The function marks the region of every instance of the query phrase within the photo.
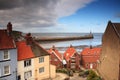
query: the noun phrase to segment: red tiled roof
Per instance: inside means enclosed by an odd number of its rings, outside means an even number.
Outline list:
[[[101,48],[95,48],[89,49],[91,48],[85,48],[81,53],[81,55],[85,56],[94,55],[100,55]]]
[[[19,41],[21,42],[17,42],[17,47],[18,51],[17,49],[18,57],[18,61],[30,58],[33,58],[34,56],[34,55],[30,46],[25,43],[27,42],[23,41]]]
[[[76,52],[75,48],[71,47],[70,47],[65,51],[64,55],[64,59],[65,57],[66,61],[69,61],[70,57],[72,57]]]
[[[87,57],[89,56],[85,57],[86,56],[82,57],[82,60],[86,63],[92,63],[97,61],[98,59],[99,61],[99,56],[91,56]]]
[[[15,43],[12,37],[7,34],[7,30],[0,30],[0,49],[7,49],[16,48]]]
[[[54,51],[52,47],[49,51],[48,49],[49,54],[50,54],[54,53],[59,60],[62,61],[62,56],[57,49],[54,49]]]

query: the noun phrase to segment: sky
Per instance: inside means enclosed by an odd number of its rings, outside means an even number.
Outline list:
[[[13,25],[13,29],[27,33],[29,32],[34,33],[57,33],[55,32],[64,33],[80,33],[93,32],[102,33],[105,31],[108,21],[111,21],[115,23],[120,23],[120,0],[0,0],[0,29],[5,29],[8,22],[11,22]]]

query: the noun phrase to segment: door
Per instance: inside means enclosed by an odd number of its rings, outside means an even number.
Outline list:
[[[93,64],[91,62],[90,67],[90,69],[93,69]]]

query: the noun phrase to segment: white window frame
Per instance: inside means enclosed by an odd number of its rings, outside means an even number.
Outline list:
[[[44,61],[44,57],[39,57],[39,63],[43,63]]]
[[[24,67],[27,67],[32,65],[32,60],[30,59],[26,60],[24,60]],[[29,63],[30,60],[30,65]]]
[[[10,73],[10,66],[9,65],[5,65],[7,66],[9,67],[9,73],[7,73],[5,74],[5,66],[4,67],[3,69],[4,73],[3,71],[4,75],[5,75],[9,75]]]
[[[9,60],[10,58],[10,54],[8,50],[4,50],[3,53],[3,60]],[[4,51],[7,51],[8,53],[8,58],[5,59],[4,57],[5,55]]]
[[[41,73],[45,72],[45,68],[44,67],[40,67],[39,69],[39,73]]]
[[[32,76],[32,70],[30,70],[25,72],[24,73],[24,78],[27,79],[31,78]]]

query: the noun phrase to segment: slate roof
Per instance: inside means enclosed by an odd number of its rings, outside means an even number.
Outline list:
[[[111,24],[118,37],[120,38],[120,23],[115,23],[109,22],[109,24]]]

